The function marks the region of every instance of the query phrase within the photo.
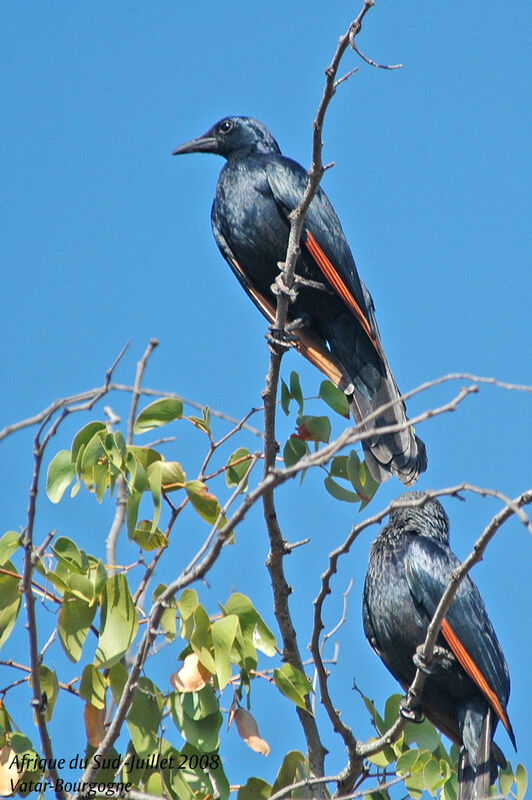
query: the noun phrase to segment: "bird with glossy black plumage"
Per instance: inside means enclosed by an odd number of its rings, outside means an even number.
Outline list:
[[[297,285],[297,295],[289,310],[289,322],[294,323],[295,347],[347,395],[360,431],[377,429],[377,433],[363,442],[366,463],[372,475],[379,483],[394,474],[406,485],[412,485],[427,466],[426,448],[407,421],[405,407],[387,361],[376,322],[372,298],[359,276],[339,220],[325,193],[319,188],[306,214],[296,272],[301,281]],[[308,180],[307,172],[296,162],[282,155],[277,143],[263,123],[248,117],[227,117],[214,125],[207,133],[180,146],[174,151],[175,155],[197,152],[215,153],[228,159],[219,177],[211,215],[213,231],[218,247],[246,292],[270,322],[275,320],[276,298],[271,287],[279,273],[279,263],[285,259],[290,225],[289,214],[299,204]],[[381,408],[376,418],[365,424],[365,417]],[[388,426],[396,426],[400,430],[380,432]]]
[[[431,665],[421,698],[421,709],[429,720],[460,747],[458,782],[458,800],[485,800],[497,774],[497,765],[504,766],[506,761],[492,740],[498,720],[504,725],[515,749],[515,739],[507,710],[510,688],[508,667],[479,591],[470,577],[466,575],[445,618],[437,642],[439,649]],[[424,643],[429,623],[448,584],[451,573],[461,563],[449,547],[449,520],[441,504],[436,498],[413,506],[423,495],[420,491],[402,494],[395,502],[387,524],[376,538],[371,547],[363,598],[363,626],[368,641],[389,670],[406,690],[415,677],[417,648]]]

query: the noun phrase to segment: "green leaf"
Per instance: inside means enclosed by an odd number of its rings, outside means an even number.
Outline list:
[[[216,666],[211,653],[212,640],[210,619],[202,605],[198,605],[194,611],[194,629],[190,639],[190,643],[194,651],[205,668],[212,674],[216,674]]]
[[[244,637],[251,639],[254,647],[269,657],[273,657],[276,652],[276,640],[274,635],[252,604],[248,597],[240,593],[235,592],[231,594],[226,603],[222,608],[225,615],[235,614],[238,618],[240,623],[240,628]]]
[[[366,707],[369,712],[379,734],[383,735],[387,729],[384,721],[377,710],[375,705],[372,700],[362,693],[355,684],[354,688],[359,692]]]
[[[324,485],[327,491],[336,499],[345,502],[356,503],[361,501],[357,494],[346,489],[340,485],[329,475],[324,479]]]
[[[165,602],[166,607],[161,615],[160,627],[168,641],[172,641],[176,638],[177,632],[177,621],[176,617],[177,609],[177,603],[174,596]],[[152,597],[154,603],[167,588],[165,584],[159,584],[153,592]]]
[[[300,439],[292,435],[287,441],[283,450],[283,457],[286,467],[290,467],[295,464],[309,452],[308,445]]]
[[[361,462],[357,454],[354,450],[349,453],[347,464],[347,468],[350,481],[353,486],[359,495],[362,502],[360,510],[367,506],[379,487],[379,484],[374,480],[369,471],[365,462]]]
[[[522,800],[525,796],[527,788],[528,782],[527,770],[522,764],[518,764],[515,773],[515,778],[517,789],[517,794],[518,800]]]
[[[237,800],[267,800],[271,795],[272,790],[270,785],[260,778],[253,777],[248,779],[246,785],[239,788],[237,796]]]
[[[456,773],[452,773],[450,777],[443,786],[442,791],[440,796],[442,800],[456,800],[457,796],[457,777]]]
[[[249,468],[252,457],[250,451],[245,448],[238,448],[230,457],[227,463],[228,467],[226,471],[226,483],[228,487],[238,486],[238,485],[244,477]],[[242,489],[243,492],[247,490],[247,483]],[[229,466],[233,464],[235,466]]]
[[[46,695],[47,703],[45,711],[45,719],[48,723],[52,718],[54,708],[59,692],[59,684],[56,673],[45,665],[41,665],[40,670],[40,683],[41,693]]]
[[[93,605],[94,597],[95,597],[93,580],[88,575],[75,573],[71,573],[68,577],[67,585],[72,595],[73,595],[80,600]]]
[[[170,710],[175,723],[187,742],[195,748],[204,753],[209,753],[219,748],[219,732],[223,719],[213,692],[209,685],[200,691],[183,694],[175,692],[170,695]],[[201,697],[205,692],[214,704],[209,714],[201,707]]]
[[[305,701],[305,699],[311,690],[311,685],[306,676],[290,664],[286,663],[279,669],[274,669],[273,675],[275,684],[284,695],[299,707],[308,711]]]
[[[208,405],[202,409],[202,417],[192,416],[188,417],[189,421],[196,427],[206,433],[210,435],[210,428],[211,420],[210,411]]]
[[[95,659],[95,666],[108,668],[120,660],[134,640],[137,632],[138,624],[137,612],[132,599],[126,577],[119,574],[109,578],[103,592],[101,619],[101,627]]]
[[[157,751],[159,739],[159,727],[161,722],[164,703],[164,698],[155,684],[145,677],[140,677],[138,687],[135,693],[132,705],[127,716],[127,725],[135,752],[141,757],[146,757]]]
[[[332,459],[330,467],[330,475],[333,477],[338,477],[349,481],[349,476],[347,470],[347,456],[337,456]]]
[[[97,708],[101,710],[105,708],[105,699],[107,684],[105,677],[95,668],[93,664],[88,664],[84,668],[79,689],[80,697],[90,703]]]
[[[213,769],[211,766],[209,773],[209,779],[212,786],[212,797],[220,800],[229,800],[230,795],[232,794],[230,785],[224,771],[222,759],[220,759],[217,767]],[[181,800],[182,796],[178,795],[179,800]]]
[[[212,525],[216,522],[220,512],[220,506],[218,500],[213,494],[209,492],[208,488],[205,483],[197,480],[187,481],[186,488],[187,494],[194,508],[201,518]]]
[[[328,443],[330,439],[331,431],[331,424],[328,416],[299,416],[297,422],[298,438],[306,441],[310,441]]]
[[[102,466],[104,461],[107,463],[107,452],[104,446],[104,439],[106,435],[106,430],[99,430],[94,434],[92,438],[85,447],[81,460],[81,468],[83,472],[94,466],[98,465]]]
[[[136,462],[138,462],[146,471],[152,463],[163,460],[161,454],[152,448],[132,445],[128,445],[126,459],[128,462],[128,469],[131,462],[127,458],[128,455],[133,456]]]
[[[386,747],[381,752],[371,755],[367,757],[368,761],[369,761],[379,767],[384,768],[396,761],[396,755],[391,747]],[[376,739],[374,738],[369,741],[376,741]]]
[[[411,797],[415,800],[419,800],[421,799],[424,787],[423,773],[420,772],[405,779],[405,785]]]
[[[324,380],[320,386],[319,397],[325,401],[336,413],[345,418],[349,419],[350,414],[348,401],[346,396],[343,391],[336,387],[333,383],[328,380]]]
[[[303,414],[304,404],[303,394],[301,388],[299,376],[297,372],[292,371],[290,375],[290,391],[291,397],[295,400],[298,405],[299,409],[299,414],[302,415]]]
[[[79,550],[75,542],[67,537],[59,537],[52,546],[52,550],[58,560],[58,564],[62,565],[66,570],[69,575],[72,571],[78,574],[85,574],[88,569],[88,561],[85,553]]]
[[[126,510],[128,535],[131,537],[135,530],[138,517],[138,510],[143,494],[147,489],[149,485],[147,471],[139,460],[130,452],[127,457],[126,461],[129,474],[129,487]]]
[[[425,787],[434,798],[437,793],[437,789],[442,777],[438,762],[434,758],[430,758],[425,765],[423,769],[423,778]]]
[[[161,465],[162,487],[165,492],[175,491],[179,489],[185,488],[186,480],[186,475],[182,467],[178,462],[174,461],[169,462],[161,461]]]
[[[20,546],[20,534],[15,531],[7,531],[0,540],[0,566],[2,566],[9,560],[11,556]]]
[[[222,760],[219,756],[218,763],[218,767],[214,769],[210,768],[204,771],[199,765],[194,769],[190,769],[190,760],[193,755],[199,757],[203,754],[190,744],[186,743],[181,750],[181,755],[186,758],[185,764],[185,768],[180,770],[175,770],[174,775],[178,773],[183,778],[187,788],[192,791],[194,800],[214,800],[214,796],[218,800],[228,800],[230,792],[230,788],[227,780],[224,774]],[[173,800],[188,800],[188,796],[178,792]],[[216,790],[213,788],[216,784]]]
[[[110,668],[108,676],[110,686],[115,704],[119,703],[126,683],[128,678],[128,673],[126,667],[121,662],[116,663]]]
[[[30,739],[24,735],[18,732],[15,732],[10,735],[9,740],[9,744],[12,749],[18,754],[28,753],[31,752],[35,752],[32,743]]]
[[[498,777],[498,781],[500,792],[505,796],[509,795],[514,781],[514,777],[512,769],[508,761],[507,765],[504,769],[499,769]]]
[[[399,694],[393,694],[387,700],[385,706],[384,721],[386,730],[388,730],[395,722],[399,717],[399,706],[403,696]]]
[[[137,417],[135,421],[133,430],[135,434],[140,434],[165,425],[173,421],[182,417],[183,409],[183,403],[178,398],[162,398],[151,403],[143,409]]]
[[[282,789],[291,785],[301,779],[301,769],[305,762],[305,757],[301,752],[293,750],[287,753],[284,758],[273,785],[271,789],[271,794],[274,794]]]
[[[150,520],[143,520],[138,525],[131,538],[137,544],[144,550],[148,552],[164,547],[168,547],[168,539],[163,532],[158,529],[152,532],[153,525]]]
[[[72,463],[70,450],[61,450],[55,456],[50,463],[47,474],[47,485],[46,487],[47,495],[51,502],[58,503],[61,499],[65,491],[75,477],[76,473],[75,463]]]
[[[19,590],[20,578],[14,577],[17,573],[16,566],[9,560],[2,565],[6,571],[13,572],[14,575],[8,575],[4,573],[0,573],[0,649],[10,636],[16,622],[17,616],[20,608],[22,595]]]
[[[199,691],[195,692],[189,692],[181,695],[183,702],[183,706],[186,713],[190,718],[197,721],[205,718],[215,713],[219,710],[219,703],[212,685],[208,684]]]
[[[75,663],[81,658],[83,646],[97,610],[96,604],[91,607],[87,601],[79,598],[67,591],[63,595],[58,621],[58,631],[61,643],[66,654],[71,661]]]
[[[85,448],[88,444],[98,432],[106,433],[107,431],[106,425],[100,421],[92,421],[83,427],[74,437],[71,448],[71,460],[75,465],[78,461],[78,456],[80,455],[80,451]]]
[[[152,524],[151,533],[155,532],[160,518],[161,508],[161,500],[162,470],[162,462],[157,461],[148,468],[148,480],[153,499],[154,513]]]
[[[211,632],[214,651],[214,657],[216,668],[216,674],[220,692],[224,689],[231,677],[232,668],[231,659],[231,652],[233,644],[239,625],[239,621],[237,615],[228,615],[212,623],[211,628]]]
[[[286,416],[290,415],[289,414],[289,408],[291,397],[290,392],[287,385],[283,379],[281,379],[281,407]]]
[[[405,739],[405,743],[409,745],[415,742],[421,749],[433,752],[437,749],[441,741],[439,733],[429,721],[425,719],[420,723],[408,723],[404,733]]]
[[[199,603],[198,596],[195,590],[184,589],[177,604],[178,606],[180,618],[180,634],[183,639],[190,641],[194,628],[194,613]]]
[[[418,749],[407,750],[397,761],[396,768],[396,773],[399,775],[403,775],[411,771],[418,757],[419,753]]]
[[[97,560],[91,556],[89,558],[90,564],[88,574],[88,576],[93,585],[93,598],[99,598],[102,592],[107,579],[107,573],[104,565],[101,559]]]

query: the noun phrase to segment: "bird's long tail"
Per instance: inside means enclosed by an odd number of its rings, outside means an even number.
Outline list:
[[[367,431],[379,429],[385,426],[403,426],[400,430],[393,432],[383,432],[379,430],[371,437],[362,441],[366,463],[372,476],[377,482],[382,483],[394,473],[405,486],[411,486],[428,465],[424,443],[416,436],[406,417],[406,410],[384,353],[381,356],[385,373],[380,382],[380,386],[370,399],[357,389],[344,367],[323,344],[322,340],[311,331],[304,328],[296,331],[298,338],[296,347],[306,358],[323,372],[334,384],[348,395],[352,412],[359,431]],[[367,423],[363,421],[374,412],[379,413]]]
[[[373,394],[370,400],[354,387],[350,405],[360,431],[378,430],[375,435],[362,441],[366,463],[374,479],[381,483],[394,474],[406,487],[414,484],[418,477],[427,467],[427,459],[425,445],[415,434],[412,426],[408,424],[405,407],[386,360],[385,365],[386,372],[377,391]],[[385,429],[391,426],[403,426],[399,430],[386,432]],[[375,412],[374,416],[366,423],[364,419]]]
[[[465,712],[460,724],[463,743],[460,750],[458,776],[458,785],[457,800],[488,800],[490,792],[490,786],[497,778],[498,766],[502,767],[506,766],[506,760],[500,750],[492,741],[494,718],[494,712],[483,699],[477,698],[468,702],[465,708]]]

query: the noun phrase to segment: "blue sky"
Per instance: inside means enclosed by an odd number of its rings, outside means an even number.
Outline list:
[[[4,386],[0,402],[0,426],[31,415],[57,398],[97,385],[128,338],[133,342],[116,375],[122,383],[132,383],[136,363],[151,336],[161,340],[146,373],[145,386],[180,393],[239,418],[259,403],[268,361],[264,322],[235,282],[211,238],[209,211],[222,161],[210,155],[171,159],[172,149],[229,113],[256,116],[269,126],[285,154],[309,165],[312,123],[336,41],[358,11],[358,4],[209,2],[28,2],[0,6],[1,127],[0,132],[0,210],[3,311],[1,322]],[[370,68],[348,53],[344,71],[358,66],[360,71],[339,89],[326,118],[324,160],[336,162],[322,182],[339,215],[362,276],[374,298],[382,338],[397,381],[404,391],[447,372],[464,371],[518,383],[532,383],[530,136],[530,30],[532,10],[528,3],[380,2],[367,16],[358,46],[378,62],[405,64],[393,73]],[[417,429],[427,445],[430,467],[415,488],[438,488],[466,481],[514,496],[530,486],[532,395],[484,387],[453,414],[432,420]],[[531,765],[532,737],[529,721],[530,610],[532,599],[529,534],[513,521],[501,530],[474,571],[513,675],[510,710],[522,762]],[[286,538],[293,541],[310,535],[311,543],[292,554],[286,567],[294,590],[292,605],[304,650],[312,628],[309,610],[330,550],[344,539],[359,512],[321,492],[322,475],[309,476],[301,489],[291,483],[279,492],[279,517]],[[364,711],[351,689],[352,679],[381,705],[396,686],[363,640],[359,603],[372,531],[362,535],[342,565],[328,609],[329,623],[337,619],[344,587],[354,577],[347,622],[340,633],[340,662],[331,679],[335,701],[358,734],[370,735]],[[263,565],[268,546],[258,510],[240,528],[238,546],[226,553],[202,591],[212,611],[232,587],[250,595],[272,624],[270,587]],[[81,495],[56,507],[40,494],[38,537],[53,528],[82,539],[89,552],[101,552],[112,506]],[[268,688],[258,687],[256,707],[263,735],[275,744],[268,761],[250,753],[231,731],[227,738],[235,766],[233,783],[249,772],[273,778],[285,749],[305,746],[295,718],[282,721],[287,738],[281,742]],[[2,443],[2,531],[23,526],[32,465],[31,434],[26,431]],[[454,550],[463,558],[499,505],[468,495],[466,503],[446,499]],[[175,426],[178,440],[165,451],[193,469],[199,467],[198,438]],[[283,375],[299,370],[306,395],[316,394],[322,377],[291,352],[284,362]],[[410,415],[451,398],[460,382],[409,401]],[[181,535],[183,558],[205,532],[192,515]],[[327,733],[329,772],[342,766],[343,746]],[[381,508],[402,490],[394,479],[382,487],[372,509]],[[65,448],[86,417],[66,423],[54,449]],[[116,413],[127,416],[126,398],[115,394],[109,401]],[[173,671],[178,648],[166,649],[164,673]],[[498,742],[515,761],[506,734],[498,732]],[[290,435],[292,421],[280,420],[280,438]],[[15,678],[2,669],[1,687]],[[241,443],[256,448],[250,436]]]

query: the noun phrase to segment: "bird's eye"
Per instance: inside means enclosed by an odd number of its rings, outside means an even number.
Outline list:
[[[222,122],[219,127],[219,131],[224,134],[228,133],[233,129],[234,125],[232,121],[227,119],[223,121]]]

